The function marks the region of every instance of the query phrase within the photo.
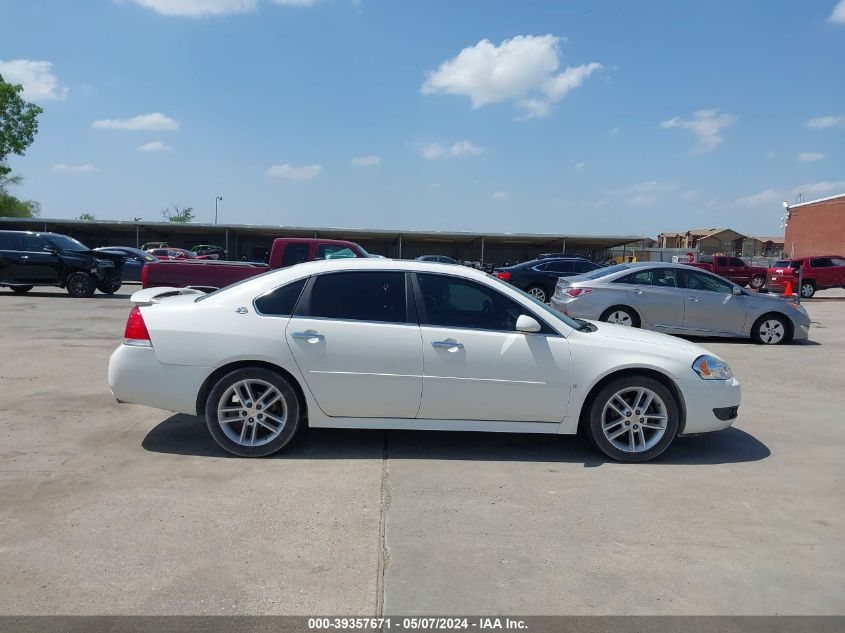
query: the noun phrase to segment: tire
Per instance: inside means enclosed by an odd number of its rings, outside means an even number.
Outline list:
[[[526,290],[527,293],[544,303],[548,302],[549,298],[549,294],[547,290],[541,286],[537,285],[532,285],[534,286],[529,286]]]
[[[800,296],[803,298],[809,298],[813,297],[816,291],[816,287],[814,281],[804,281],[800,288]]]
[[[69,275],[65,281],[65,286],[68,293],[71,297],[80,298],[87,298],[93,296],[96,289],[96,285],[94,279],[90,274],[83,272],[76,272]]]
[[[680,410],[675,397],[666,386],[651,377],[639,375],[629,375],[613,380],[600,389],[587,403],[586,434],[592,443],[609,458],[622,462],[644,462],[653,459],[665,451],[676,437],[680,421]],[[649,400],[646,410],[633,408],[640,398]],[[635,446],[631,450],[632,440]],[[641,426],[644,421],[648,426]],[[631,412],[630,416],[622,415]]]
[[[23,294],[28,292],[35,286],[29,285],[23,286],[10,286],[11,291],[16,294]]]
[[[750,287],[755,290],[761,291],[765,284],[766,280],[765,276],[755,275],[751,280],[749,284]]]
[[[635,310],[627,306],[617,305],[607,309],[600,317],[600,321],[608,322],[630,327],[640,327],[641,323],[638,315]]]
[[[792,339],[790,329],[785,317],[775,314],[768,314],[759,317],[752,327],[751,334],[752,339],[755,343],[763,345],[774,345],[787,343]]]
[[[120,289],[122,283],[120,278],[115,278],[117,279],[107,280],[97,285],[97,289],[101,292],[105,294],[112,295]]]
[[[258,366],[235,370],[221,377],[210,390],[205,406],[206,423],[211,436],[225,450],[240,457],[263,457],[279,451],[293,438],[301,422],[301,406],[296,391],[285,378],[273,371]],[[273,404],[268,408],[258,410],[257,406],[267,394]],[[229,409],[227,417],[231,418],[230,423],[220,422],[220,408]],[[249,385],[254,400],[250,402],[248,392],[244,387],[245,383]],[[243,399],[236,400],[238,391],[242,394]]]

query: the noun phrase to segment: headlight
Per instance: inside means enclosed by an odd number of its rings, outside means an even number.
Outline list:
[[[732,373],[727,363],[719,359],[709,355],[704,355],[697,358],[692,365],[693,370],[703,379],[708,380],[725,380],[732,377]]]

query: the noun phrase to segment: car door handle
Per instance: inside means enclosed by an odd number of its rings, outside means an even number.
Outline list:
[[[291,337],[295,339],[300,339],[307,340],[310,342],[322,341],[325,340],[325,336],[321,334],[314,330],[309,330],[302,332],[292,332]]]
[[[28,260],[29,258],[29,256],[23,255],[19,257],[23,260]]]
[[[433,341],[432,346],[436,348],[451,349],[455,348],[458,349],[464,349],[464,345],[461,343],[452,339],[453,340],[446,340],[440,341]]]
[[[695,297],[691,296],[692,297],[688,297],[688,300],[698,302],[700,301],[700,299],[699,297]]]

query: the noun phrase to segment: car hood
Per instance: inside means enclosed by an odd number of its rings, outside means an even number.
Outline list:
[[[695,357],[705,354],[714,355],[699,345],[678,337],[637,328],[624,326],[605,322],[591,321],[597,329],[592,335],[627,343],[640,344],[646,349],[656,346],[680,352],[685,352]]]

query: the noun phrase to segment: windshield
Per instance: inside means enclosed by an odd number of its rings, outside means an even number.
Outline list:
[[[80,242],[72,238],[62,235],[52,235],[48,236],[44,236],[51,244],[64,251],[86,251],[90,250],[89,248]]]
[[[518,292],[544,311],[544,316],[551,317],[556,320],[561,321],[568,326],[574,329],[578,329],[582,324],[569,317],[557,311],[550,306],[520,289],[494,275],[487,274],[488,278],[492,279],[498,283]]]

